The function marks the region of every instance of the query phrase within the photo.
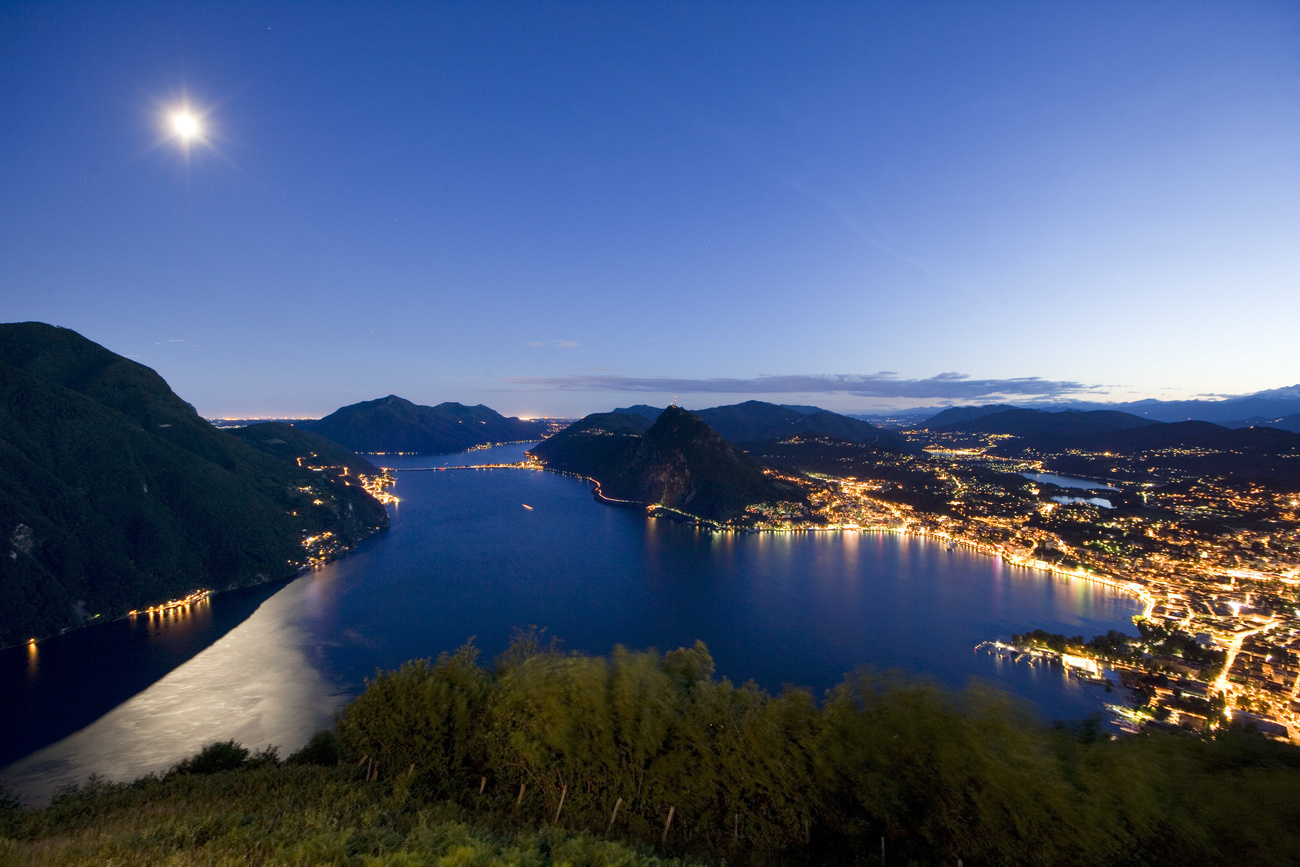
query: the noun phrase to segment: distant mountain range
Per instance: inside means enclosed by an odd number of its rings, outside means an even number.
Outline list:
[[[1122,411],[1157,421],[1171,422],[1192,420],[1207,421],[1227,426],[1245,426],[1244,421],[1251,418],[1276,418],[1300,412],[1300,384],[1293,386],[1269,390],[1217,401],[1198,400],[1182,401],[1163,401],[1151,399],[1126,403],[1108,404],[1079,402],[1063,404],[1063,408],[1087,410],[1102,409]]]
[[[743,516],[750,505],[786,501],[804,502],[805,494],[797,487],[766,474],[762,465],[748,457],[711,428],[700,416],[670,405],[651,423],[645,414],[616,412],[590,415],[534,447],[531,453],[551,468],[593,477],[600,483],[603,497],[641,504],[658,504],[708,520],[725,521]]]
[[[303,539],[326,535],[343,548],[388,525],[386,510],[357,484],[298,464],[297,458],[327,455],[361,470],[357,459],[311,433],[267,428],[234,434],[217,430],[174,393],[153,370],[115,354],[72,331],[39,323],[0,324],[0,597],[0,645],[9,645],[182,596],[199,587],[217,590],[287,577],[308,560]]]
[[[1072,411],[1108,411],[1123,412],[1153,421],[1172,422],[1192,420],[1207,421],[1231,428],[1269,426],[1300,433],[1300,384],[1221,400],[1163,401],[1153,399],[1114,403],[1066,401],[1046,406],[1019,407],[1049,412]],[[1018,408],[1008,405],[997,405],[997,407],[921,407],[876,413],[854,413],[852,417],[868,421],[889,418],[895,424],[906,426],[923,424],[933,429],[932,418],[943,413],[964,412],[987,414],[989,410]]]
[[[996,411],[972,416],[959,410],[946,411],[927,421],[925,427],[929,430],[1008,434],[1036,441],[1084,437],[1161,423],[1127,413],[1105,410],[1048,412],[1032,409],[993,407]]]
[[[365,453],[391,453],[395,452],[441,454],[455,453],[483,444],[541,439],[547,428],[543,423],[505,417],[483,405],[469,407],[449,401],[433,407],[418,405],[392,394],[387,397],[346,406],[319,420],[296,422],[294,427],[316,433],[356,452]]]

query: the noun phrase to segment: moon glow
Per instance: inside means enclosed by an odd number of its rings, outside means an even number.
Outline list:
[[[171,124],[175,134],[183,140],[187,141],[195,138],[200,134],[201,130],[198,119],[188,112],[176,112],[171,115]]]

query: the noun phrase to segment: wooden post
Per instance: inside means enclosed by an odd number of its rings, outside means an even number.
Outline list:
[[[526,783],[521,783],[520,789],[516,804],[516,809],[521,805],[524,794],[526,787]]]
[[[567,784],[562,786],[562,791],[553,824],[558,824],[561,813],[567,793]]]
[[[479,789],[479,794],[481,795],[484,793],[486,784],[486,776],[482,776]]]
[[[666,841],[675,810],[675,806],[670,806],[667,818],[661,839],[661,843]]]
[[[734,839],[739,840],[739,823],[740,815],[738,811],[735,815],[734,831],[733,835]]]
[[[612,829],[616,819],[619,808],[621,805],[622,799],[620,796],[616,801],[606,833],[608,835]]]

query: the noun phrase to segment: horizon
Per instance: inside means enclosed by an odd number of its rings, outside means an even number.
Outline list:
[[[1044,407],[1074,402],[1215,399],[1254,394],[1300,379],[1300,346],[1290,333],[1300,309],[1300,6],[1262,2],[1188,5],[999,2],[977,6],[576,4],[287,9],[275,5],[67,7],[21,2],[0,9],[0,135],[7,144],[0,222],[6,320],[58,324],[155,370],[206,418],[314,417],[392,392],[424,406],[451,400],[523,417],[574,417],[636,403],[720,406],[755,399],[860,414],[997,403]]]
[[[875,411],[829,411],[852,417],[879,417],[915,415],[921,413],[936,414],[947,409],[980,407],[998,404],[991,402],[971,402],[962,404],[953,403],[936,405],[919,404]],[[1031,409],[1043,411],[1058,411],[1077,410],[1080,406],[1099,408],[1130,406],[1134,404],[1115,401],[1088,401],[1068,402],[1049,403],[1020,402],[1006,404],[1017,409]],[[694,412],[758,400],[752,397],[732,403],[716,403],[687,406],[681,401],[666,401],[662,406],[639,400],[622,407],[614,406],[593,410],[589,413],[615,412],[620,409],[644,406],[661,410],[671,404]],[[1210,400],[1195,400],[1210,405],[1240,400],[1274,397],[1277,392],[1289,392],[1293,394],[1276,399],[1289,399],[1300,400],[1300,384],[1243,395],[1222,395]],[[245,421],[249,422],[317,420],[332,413],[317,416],[245,415],[203,416],[210,421]],[[524,420],[569,420],[583,417],[552,414],[514,416]],[[392,394],[364,400],[336,408],[341,409],[390,397],[409,400],[401,395]],[[778,406],[795,407],[810,406],[823,411],[828,408],[807,404],[780,403],[775,401],[757,401]],[[512,415],[487,404],[474,404],[486,406],[508,417]],[[1149,399],[1137,403],[1172,403],[1176,401],[1158,401]],[[409,401],[422,406],[436,406],[444,401],[421,404],[417,401]]]

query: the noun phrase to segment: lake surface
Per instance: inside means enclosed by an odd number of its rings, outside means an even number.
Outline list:
[[[1063,504],[1078,503],[1085,503],[1098,506],[1102,508],[1113,509],[1114,506],[1109,499],[1095,497],[1091,498],[1064,496],[1054,496],[1049,499],[1055,502]]]
[[[1101,482],[1059,475],[1050,473],[1023,472],[1019,475],[1035,481],[1052,484],[1060,487],[1093,490],[1105,490],[1118,491],[1119,489]]]
[[[455,648],[473,636],[487,659],[502,651],[516,627],[544,626],[570,649],[606,654],[615,644],[667,650],[703,639],[715,657],[718,675],[776,690],[790,683],[821,693],[858,665],[903,668],[956,688],[980,677],[1037,703],[1044,718],[1080,717],[1101,709],[1101,697],[1056,671],[1006,663],[972,650],[982,640],[1035,628],[1087,637],[1114,628],[1131,632],[1139,601],[1090,582],[1011,566],[1000,559],[900,534],[860,532],[717,534],[595,503],[585,481],[533,470],[399,471],[391,531],[362,544],[353,555],[279,586],[219,595],[187,615],[153,623],[121,621],[43,642],[33,658],[24,647],[0,654],[0,687],[9,698],[0,717],[18,747],[0,782],[32,801],[47,797],[55,785],[97,773],[120,780],[165,768],[210,741],[234,738],[252,748],[278,744],[283,755],[299,746],[380,669]],[[514,461],[528,446],[514,445],[449,457],[385,456],[378,461],[398,468]]]

